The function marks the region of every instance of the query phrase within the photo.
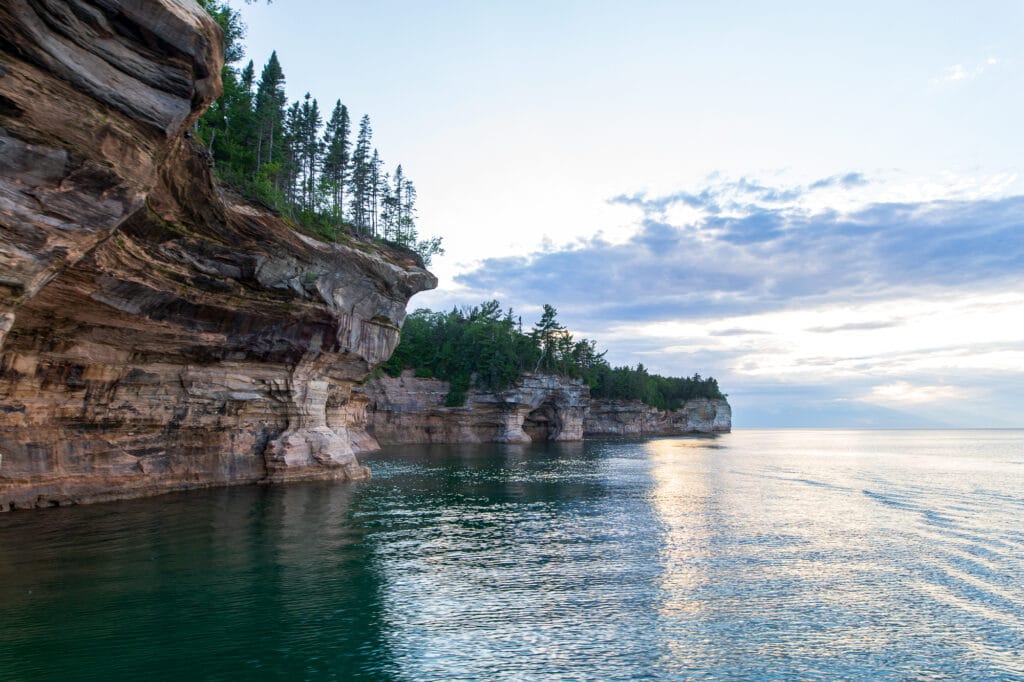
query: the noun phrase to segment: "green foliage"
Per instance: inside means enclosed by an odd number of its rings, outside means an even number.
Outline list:
[[[626,367],[611,367],[606,364],[597,371],[594,383],[591,386],[591,396],[598,399],[636,399],[660,409],[673,410],[677,409],[687,400],[701,398],[724,399],[717,382],[714,378],[702,378],[699,373],[689,377],[665,377],[649,374],[641,363],[634,368]]]
[[[349,140],[351,126],[347,107],[338,100],[335,105],[331,117],[326,126],[324,134],[325,152],[321,174],[322,192],[332,213],[332,217],[338,222],[343,221],[344,193],[348,181],[351,158],[351,144]]]
[[[224,38],[225,62],[228,64],[236,62],[242,59],[244,52],[241,42],[245,35],[245,26],[239,14],[230,7],[228,3],[222,0],[198,0],[199,5],[205,9],[221,28]]]
[[[442,237],[432,237],[424,240],[413,240],[411,249],[419,255],[426,266],[431,265],[433,255],[444,255],[445,251],[442,245]]]
[[[497,300],[469,308],[454,309],[444,314],[420,308],[408,316],[402,330],[401,342],[383,368],[390,375],[397,376],[405,369],[413,369],[417,377],[430,377],[448,380],[451,388],[445,404],[461,406],[471,385],[487,391],[501,391],[508,387],[524,372],[539,372],[581,378],[591,387],[591,395],[596,398],[640,400],[661,409],[675,409],[691,398],[723,398],[715,378],[702,379],[698,373],[689,378],[665,377],[649,374],[642,364],[635,367],[611,367],[604,359],[605,352],[598,352],[594,340],[576,340],[558,320],[556,308],[544,305],[542,317],[528,334],[523,332],[521,320],[509,309],[503,313]]]
[[[242,44],[246,29],[239,14],[223,0],[199,0],[201,4],[220,26],[225,37],[225,63],[222,73],[224,93],[199,119],[194,132],[214,158],[215,173],[220,181],[284,214],[309,234],[336,241],[343,232],[362,234],[417,253],[428,266],[433,256],[445,253],[439,237],[419,240],[415,223],[416,188],[398,165],[392,183],[373,141],[369,116],[363,115],[354,147],[350,140],[351,122],[348,110],[338,99],[325,125],[318,101],[307,93],[301,101],[287,103],[284,71],[274,51],[255,80],[255,66],[251,61],[240,71],[235,65],[245,56]]]
[[[447,313],[436,313],[422,308],[409,315],[403,328],[401,342],[384,367],[389,374],[397,375],[405,368],[415,369],[418,376],[429,376],[448,380],[450,384],[449,404],[462,404],[474,376],[478,387],[487,390],[497,391],[508,387],[524,368],[518,354],[517,333],[510,311],[503,316],[496,300],[467,310],[454,309]]]

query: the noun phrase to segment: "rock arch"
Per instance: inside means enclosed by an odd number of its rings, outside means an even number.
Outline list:
[[[560,406],[556,397],[550,396],[545,398],[541,404],[529,412],[524,418],[522,429],[534,441],[557,441],[562,432],[564,423],[564,406]]]

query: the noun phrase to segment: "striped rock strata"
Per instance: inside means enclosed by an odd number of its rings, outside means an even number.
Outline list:
[[[314,478],[356,478],[368,475],[353,454],[367,439],[348,427],[350,389],[392,353],[410,296],[437,283],[415,257],[357,241],[330,245],[300,235],[271,212],[224,193],[212,182],[209,159],[188,135],[190,124],[220,91],[220,30],[192,0],[7,0],[0,9],[0,510],[122,498],[202,486]]]

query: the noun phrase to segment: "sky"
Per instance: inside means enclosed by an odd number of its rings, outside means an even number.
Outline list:
[[[434,260],[439,289],[413,297],[409,308],[445,309],[497,298],[532,323],[548,302],[576,335],[595,339],[613,365],[640,364],[661,374],[715,376],[730,399],[736,427],[1024,427],[1024,2],[608,2],[589,0],[334,3],[276,0],[271,4],[237,5],[248,27],[247,52],[259,68],[276,48],[292,100],[309,91],[327,110],[340,98],[357,118],[369,113],[380,154],[389,167],[399,163],[417,185],[420,232],[443,237],[447,254]]]

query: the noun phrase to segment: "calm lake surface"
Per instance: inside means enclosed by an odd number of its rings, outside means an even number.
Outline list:
[[[369,482],[223,489],[103,505],[0,515],[0,679],[473,679],[1024,679],[1024,431],[765,431],[745,430],[718,437],[519,446],[392,447],[367,460],[376,476]]]

